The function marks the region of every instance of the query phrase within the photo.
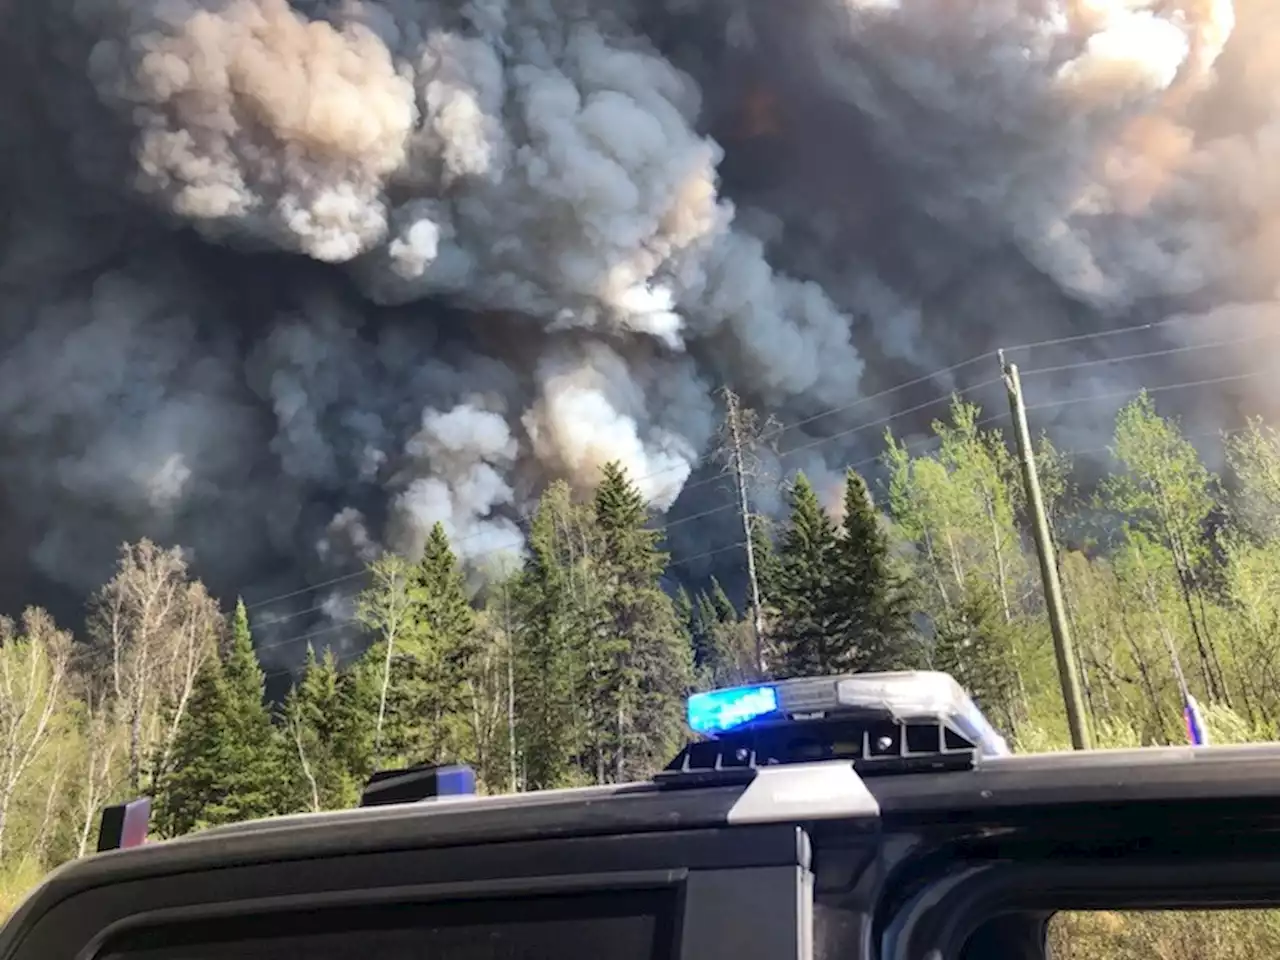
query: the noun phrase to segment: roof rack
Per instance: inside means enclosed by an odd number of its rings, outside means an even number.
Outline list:
[[[788,680],[696,694],[688,700],[688,726],[708,739],[689,743],[656,779],[662,784],[686,786],[748,780],[763,766],[830,760],[850,760],[861,775],[967,769],[981,757],[1008,755],[1007,745],[956,681],[947,674],[927,671],[851,674]]]

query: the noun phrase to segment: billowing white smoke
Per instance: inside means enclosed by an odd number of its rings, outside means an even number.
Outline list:
[[[421,429],[409,441],[405,453],[423,474],[410,480],[395,500],[392,536],[400,553],[418,555],[433,526],[439,522],[463,558],[519,550],[524,539],[510,518],[494,515],[496,508],[513,503],[513,491],[503,477],[517,458],[518,447],[502,415],[463,404],[444,414],[430,409],[423,413]]]
[[[0,122],[7,143],[33,144],[2,159],[7,220],[0,293],[0,469],[14,539],[47,573],[81,590],[102,577],[118,540],[144,533],[186,541],[214,583],[264,594],[331,577],[388,546],[413,553],[438,521],[472,561],[521,548],[520,517],[549,478],[590,486],[603,462],[621,460],[657,508],[673,504],[715,433],[714,389],[723,381],[785,421],[852,404],[903,369],[920,373],[1006,341],[1274,295],[1279,187],[1273,66],[1280,21],[1263,0],[970,0],[667,0],[666,5],[592,0],[12,0],[1,8]],[[759,155],[732,174],[743,72],[774,95],[775,170]],[[791,459],[818,473],[879,442],[875,429]],[[783,445],[804,445],[888,410],[875,403],[794,432]],[[695,35],[718,53],[682,48]]]

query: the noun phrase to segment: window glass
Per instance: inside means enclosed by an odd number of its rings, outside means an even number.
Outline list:
[[[1280,956],[1280,910],[1222,910],[1208,911],[1077,912],[1055,914],[1049,925],[1049,957],[1053,960],[1277,960]]]
[[[412,904],[353,910],[284,913],[245,919],[165,926],[138,931],[111,942],[99,956],[103,960],[666,960],[672,940],[670,912],[660,900],[637,894],[517,900],[424,905]]]

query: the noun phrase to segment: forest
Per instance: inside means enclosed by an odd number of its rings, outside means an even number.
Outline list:
[[[686,736],[682,705],[689,690],[771,676],[920,667],[953,673],[1018,751],[1068,749],[1069,740],[1017,461],[1003,431],[983,428],[980,409],[957,398],[926,444],[905,444],[887,432],[876,485],[848,470],[840,503],[826,502],[801,473],[787,479],[784,517],[745,516],[760,605],[736,600],[713,579],[691,591],[669,575],[662,531],[633,481],[616,465],[605,465],[594,491],[547,488],[528,520],[524,560],[509,570],[464,570],[443,527],[437,526],[417,559],[385,554],[371,565],[354,605],[364,652],[344,661],[329,648],[307,647],[286,697],[268,703],[250,615],[242,601],[225,611],[186,565],[181,547],[143,541],[122,546],[114,575],[94,595],[75,634],[35,607],[0,623],[0,909],[6,910],[51,867],[94,850],[102,806],[143,793],[154,797],[152,836],[167,837],[246,818],[352,806],[373,769],[426,761],[471,763],[485,793],[642,779],[672,756]],[[1276,739],[1280,698],[1280,433],[1258,421],[1223,436],[1203,456],[1178,424],[1142,394],[1117,413],[1102,481],[1077,487],[1078,464],[1042,437],[1036,451],[1094,741],[1104,747],[1183,743],[1183,691],[1200,700],[1213,743]],[[1069,917],[1054,932],[1094,956],[1226,957],[1213,944],[1247,944],[1245,956],[1277,954],[1280,926],[1268,916],[1127,918]]]

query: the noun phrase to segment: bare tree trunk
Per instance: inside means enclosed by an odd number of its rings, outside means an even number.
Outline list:
[[[942,600],[944,609],[950,612],[951,602],[934,548],[932,533],[926,524],[924,528],[924,538],[929,566],[934,578],[937,589]]]
[[[963,571],[961,566],[959,553],[956,546],[952,530],[948,527],[946,531],[946,537],[950,554],[952,570],[959,596],[963,599],[966,594]]]
[[[387,651],[384,660],[383,674],[380,689],[379,704],[375,727],[374,748],[374,756],[375,764],[381,757],[381,740],[390,680],[395,636],[395,632],[393,629],[387,636]]]
[[[1121,614],[1123,632],[1132,652],[1151,710],[1151,716],[1154,728],[1149,726],[1147,730],[1162,733],[1164,729],[1164,720],[1159,697],[1154,681],[1151,668],[1131,628],[1127,605],[1122,605]]]
[[[322,808],[317,781],[307,757],[302,738],[302,728],[299,718],[291,717],[289,723],[294,736],[294,740],[298,756],[311,793],[311,808],[313,812],[320,812]]]
[[[83,815],[78,833],[77,856],[82,858],[88,851],[88,845],[96,820],[96,816],[111,792],[110,777],[111,764],[115,750],[115,744],[109,740],[101,745],[91,744],[84,796],[82,802]],[[101,759],[101,767],[97,766]]]
[[[510,785],[512,794],[518,791],[517,756],[514,671],[514,646],[510,613],[510,601],[507,582],[503,582],[503,602],[504,634],[507,646],[506,668],[507,692],[507,723]]]
[[[734,475],[738,509],[743,531],[751,609],[751,618],[754,646],[755,669],[762,678],[767,672],[762,598],[758,575],[747,485],[747,477],[758,472],[758,462],[755,452],[765,434],[781,426],[771,417],[763,426],[754,411],[741,407],[738,396],[726,385],[721,392],[726,404],[725,420],[721,432],[722,441],[716,455]]]
[[[1002,545],[1003,538],[996,519],[994,508],[993,495],[984,485],[983,490],[983,499],[993,538],[993,551],[996,568],[998,589],[1004,618],[1006,623],[1011,623],[1013,619],[1009,600],[1006,568]]]
[[[357,598],[356,619],[364,626],[378,635],[387,645],[375,725],[373,750],[375,763],[381,759],[382,744],[395,644],[410,622],[417,604],[410,592],[410,564],[395,554],[386,554],[371,566],[373,584]]]
[[[65,758],[60,754],[54,769],[49,778],[49,784],[46,796],[42,818],[33,845],[38,863],[42,866],[47,864],[49,839],[65,770]]]
[[[10,620],[0,620],[0,736],[4,737],[0,748],[3,764],[0,768],[0,859],[3,859],[10,810],[14,796],[33,762],[44,747],[52,720],[59,706],[71,656],[71,636],[58,629],[43,611],[28,609],[24,615],[21,635]]]
[[[486,719],[482,710],[480,692],[475,682],[469,679],[465,682],[470,696],[473,732],[476,754],[476,767],[483,776],[489,774],[488,765],[489,760],[487,748],[488,732]]]
[[[158,771],[160,774],[167,771],[172,752],[181,723],[187,712],[187,708],[194,689],[195,682],[204,660],[199,633],[203,631],[205,625],[194,622],[189,618],[184,625],[185,656],[182,663],[180,692],[164,739]]]

